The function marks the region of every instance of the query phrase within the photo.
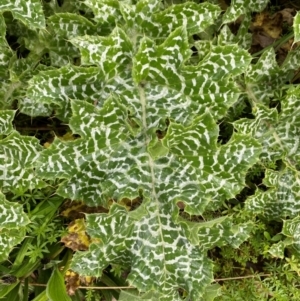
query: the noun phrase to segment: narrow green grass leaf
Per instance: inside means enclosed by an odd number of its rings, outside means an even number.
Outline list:
[[[66,288],[64,283],[64,279],[62,275],[56,267],[53,271],[51,276],[47,284],[46,292],[47,296],[49,299],[49,301],[71,301],[71,298],[67,295]]]
[[[300,15],[299,10],[294,18],[293,26],[294,30],[294,43],[296,43],[300,41]]]
[[[3,299],[3,298],[13,290],[19,283],[18,281],[14,283],[9,285],[7,284],[0,284],[0,297],[2,301]]]

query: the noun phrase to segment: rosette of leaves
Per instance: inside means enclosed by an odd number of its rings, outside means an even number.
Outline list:
[[[186,64],[191,55],[188,36],[204,30],[218,13],[220,9],[208,3],[199,5],[188,3],[160,10],[159,1],[139,1],[134,5],[117,1],[99,1],[90,6],[98,23],[118,23],[109,36],[86,36],[73,37],[70,41],[80,50],[82,67],[68,65],[60,69],[42,72],[32,79],[28,92],[31,99],[52,107],[59,107],[61,115],[70,116],[69,127],[81,138],[66,142],[56,139],[49,148],[42,152],[38,169],[39,175],[46,179],[61,178],[66,179],[59,187],[57,193],[74,200],[83,200],[87,205],[111,207],[108,214],[87,214],[87,232],[92,239],[89,251],[76,253],[71,268],[82,275],[100,276],[104,268],[111,263],[132,268],[127,280],[141,292],[154,291],[160,300],[181,300],[177,289],[183,289],[189,298],[196,300],[205,295],[205,289],[212,280],[212,266],[206,255],[206,249],[216,244],[231,241],[247,230],[246,226],[231,229],[228,222],[218,226],[218,222],[198,228],[178,220],[178,201],[183,202],[185,211],[194,215],[201,215],[207,206],[217,208],[225,199],[234,197],[244,186],[244,176],[249,167],[256,162],[260,151],[260,145],[251,136],[234,134],[231,140],[225,145],[217,147],[218,129],[216,122],[238,98],[239,91],[231,78],[244,72],[250,62],[250,55],[236,46],[211,46],[198,64],[193,66]],[[142,198],[142,203],[136,210],[129,211],[117,202],[127,199]],[[205,226],[211,229],[212,244],[207,240],[202,244]],[[189,231],[194,231],[192,240]]]

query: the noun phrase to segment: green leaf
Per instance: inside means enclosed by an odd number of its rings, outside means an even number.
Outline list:
[[[91,22],[91,21],[80,15],[68,13],[59,13],[55,14],[48,18],[47,25],[54,31],[56,35],[58,35],[63,38],[67,38],[69,39],[73,37],[87,35],[100,34],[104,34],[100,31],[102,31],[102,27],[95,24]]]
[[[12,291],[19,283],[18,281],[14,283],[9,285],[5,284],[0,284],[0,298],[3,299],[3,297],[4,297]]]
[[[39,145],[39,141],[33,137],[25,137],[14,131],[14,132],[4,139],[0,141],[0,184],[3,189],[8,189],[16,192],[20,189],[24,191],[28,189],[32,189],[36,187],[43,187],[43,181],[36,177],[34,170],[35,165],[39,156],[39,151],[43,148]]]
[[[32,301],[49,301],[48,296],[47,298],[46,290],[44,290],[44,291],[34,298]]]
[[[21,205],[15,203],[11,203],[6,200],[4,195],[0,191],[0,213],[1,211],[0,220],[0,262],[1,262],[7,259],[8,255],[12,248],[23,240],[25,235],[25,227],[29,222],[28,216],[24,213]]]
[[[294,43],[296,43],[300,41],[300,15],[299,11],[298,11],[294,18],[293,24],[294,32]]]
[[[279,67],[275,57],[275,53],[273,47],[263,53],[255,65],[250,65],[245,75],[246,91],[248,94],[248,96],[253,102],[266,104],[269,99],[274,97],[275,93],[280,89],[287,79],[287,75],[285,70],[283,70]]]
[[[299,109],[300,101],[300,89],[291,87],[288,91],[285,98],[281,99],[281,109],[279,114],[277,109],[270,109],[264,106],[258,104],[254,110],[256,117],[255,119],[241,119],[235,122],[234,123],[234,127],[242,134],[249,134],[259,140],[263,146],[263,150],[261,156],[262,159],[271,161],[283,158],[291,166],[298,164],[300,157],[299,134],[300,136],[300,113]]]
[[[130,40],[122,29],[116,27],[113,31],[109,37],[89,36],[78,37],[71,39],[71,43],[80,49],[82,61],[82,65],[95,65],[99,66],[104,73],[110,73],[115,72],[116,67],[118,71],[124,70],[131,61],[133,53],[132,52],[132,45]]]
[[[269,249],[269,253],[271,253],[274,257],[283,258],[285,257],[284,253],[284,249],[288,247],[299,259],[300,253],[300,230],[299,232],[300,226],[300,217],[296,216],[295,218],[286,220],[283,221],[283,226],[282,231],[281,233],[286,236],[286,239],[276,244],[272,245],[273,246]]]
[[[224,245],[230,245],[234,247],[234,248],[238,248],[250,235],[253,225],[251,222],[242,224],[234,225],[230,219],[227,216],[215,219],[205,222],[193,222],[179,219],[180,224],[183,226],[186,232],[186,235],[189,239],[194,245],[200,245],[205,249],[210,249],[216,246],[220,247]]]
[[[283,259],[285,257],[284,255],[285,243],[282,241],[278,242],[280,243],[274,244],[272,245],[268,251],[271,255],[277,258],[279,258]]]
[[[213,301],[217,296],[221,296],[222,294],[222,288],[219,284],[215,283],[216,284],[210,284],[212,285],[208,286],[204,295],[204,296],[201,301]]]
[[[296,217],[300,211],[300,199],[298,191],[300,180],[299,172],[294,169],[287,166],[284,170],[280,171],[267,170],[263,182],[269,189],[264,192],[262,190],[258,189],[254,195],[248,198],[245,204],[245,209],[257,214],[261,214],[268,219],[274,219],[290,217]]]
[[[252,12],[259,12],[263,10],[266,6],[268,4],[268,0],[246,0],[242,1],[236,0],[232,0],[230,5],[229,7],[223,16],[223,21],[224,23],[228,23],[236,21],[236,19],[242,15],[246,15],[251,13]]]
[[[16,112],[12,110],[4,110],[0,111],[0,135],[8,135],[13,131],[13,127],[12,122],[14,118]]]
[[[47,296],[49,299],[49,301],[71,301],[71,298],[67,295],[66,288],[64,283],[64,279],[62,275],[56,267],[53,271],[51,276],[47,284],[46,292]]]
[[[142,295],[136,290],[122,290],[119,297],[118,301],[148,301],[146,300],[150,301],[154,299],[158,299],[159,297],[157,294],[152,291],[150,293],[142,294]]]
[[[7,301],[19,301],[20,297],[21,282],[20,284],[20,282],[3,298],[2,299],[2,300]]]
[[[27,26],[32,29],[41,28],[45,28],[45,19],[41,3],[39,0],[2,0],[0,4],[0,12],[11,11],[12,15],[17,19],[23,22]]]
[[[93,12],[95,21],[96,21],[103,27],[111,27],[113,28],[115,24],[122,20],[122,17],[120,11],[120,7],[119,9],[120,2],[116,0],[85,0],[84,2],[86,6],[90,8]]]

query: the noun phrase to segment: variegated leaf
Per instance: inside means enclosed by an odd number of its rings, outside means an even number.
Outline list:
[[[287,166],[284,170],[280,171],[267,170],[263,183],[269,188],[267,191],[257,190],[255,194],[247,199],[245,206],[246,210],[265,216],[268,219],[274,219],[290,217],[297,217],[300,211],[300,198],[299,191],[300,177],[299,172],[294,169]]]
[[[41,3],[39,0],[1,0],[0,5],[0,12],[10,11],[15,18],[20,20],[30,28],[34,29],[39,28],[45,28],[45,19]]]
[[[26,113],[33,116],[45,116],[50,115],[55,108],[63,113],[62,119],[67,119],[71,116],[70,105],[70,99],[80,99],[93,103],[101,98],[104,93],[107,98],[109,94],[103,92],[106,82],[110,79],[108,74],[104,74],[99,68],[94,67],[86,68],[71,66],[68,66],[58,69],[41,72],[30,80],[27,92],[27,97],[23,100],[22,107],[22,112]]]
[[[267,104],[268,100],[276,95],[276,91],[280,89],[287,79],[287,75],[286,71],[281,69],[278,65],[275,57],[275,53],[273,48],[269,49],[271,50],[266,50],[261,56],[257,63],[253,65],[250,65],[245,75],[246,92],[248,93],[248,97],[255,103],[262,103]]]
[[[122,1],[112,0],[84,0],[84,4],[88,7],[93,11],[95,17],[94,18],[98,23],[105,27],[109,27],[109,26],[113,28],[118,22],[122,20],[122,17],[120,11],[120,2]]]
[[[84,274],[91,275],[100,275],[103,268],[111,262],[114,262],[131,266],[131,272],[128,279],[129,283],[142,291],[156,290],[159,294],[159,300],[180,300],[175,287],[184,288],[192,299],[198,300],[203,288],[211,282],[212,278],[211,262],[206,258],[205,253],[202,249],[192,246],[186,238],[179,226],[172,222],[171,215],[167,205],[162,205],[160,214],[156,214],[157,204],[145,200],[145,204],[149,213],[145,215],[139,220],[132,218],[125,208],[115,204],[111,209],[110,215],[89,215],[87,220],[88,226],[88,233],[102,242],[97,244],[92,244],[88,252],[77,253],[72,268]]]
[[[0,80],[3,81],[8,78],[8,73],[9,61],[13,54],[7,42],[5,37],[6,33],[6,26],[4,18],[1,13],[0,16]]]
[[[285,220],[283,222],[282,234],[286,236],[284,240],[279,242],[271,247],[269,251],[274,257],[282,258],[282,260],[285,256],[284,254],[285,248],[289,248],[296,256],[298,259],[300,255],[300,219],[298,215],[296,218]]]
[[[11,110],[1,110],[0,113],[0,135],[8,135],[13,131],[13,127],[12,122],[14,118],[15,114],[15,111]]]
[[[78,37],[71,40],[71,43],[80,49],[82,61],[81,60],[82,65],[95,65],[99,66],[101,70],[104,74],[108,74],[113,73],[111,77],[116,76],[116,68],[119,72],[125,69],[132,60],[133,52],[132,45],[130,40],[122,29],[116,27],[113,31],[109,37],[92,36],[88,36]]]
[[[8,202],[5,197],[0,191],[0,213],[1,211],[0,220],[0,262],[1,262],[7,259],[8,255],[12,248],[23,240],[25,235],[25,227],[29,222],[27,215],[23,211],[22,206],[18,204]]]
[[[230,219],[227,216],[219,218],[215,219],[205,222],[195,222],[183,220],[179,220],[186,232],[186,235],[192,243],[196,245],[200,244],[205,249],[210,249],[216,246],[231,245],[236,248],[250,236],[250,232],[254,226],[251,222],[242,224],[234,225]]]
[[[262,105],[257,105],[255,111],[256,119],[241,119],[234,123],[234,127],[241,133],[246,134],[250,134],[259,140],[263,146],[263,151],[261,155],[262,159],[270,161],[285,157],[284,159],[292,165],[298,164],[300,157],[300,148],[299,144],[300,128],[300,113],[299,108],[300,102],[299,98],[300,92],[300,88],[291,88],[287,93],[286,97],[281,102],[281,108],[280,113],[275,109],[270,109]]]
[[[238,0],[232,0],[230,5],[223,17],[223,21],[224,23],[228,23],[236,21],[237,18],[243,15],[251,14],[253,12],[260,12],[265,8],[269,1],[267,0],[242,0],[244,1]]]
[[[89,35],[93,35],[98,34],[102,35],[106,33],[101,26],[98,26],[89,20],[82,16],[76,14],[66,13],[58,13],[60,14],[55,14],[48,18],[47,23],[50,28],[54,31],[56,35],[70,39],[77,36]]]
[[[43,182],[38,178],[36,176],[34,170],[35,163],[38,159],[41,148],[37,139],[33,137],[25,137],[16,132],[12,132],[8,137],[0,141],[0,184],[3,189],[17,192],[19,190],[23,191],[43,186]]]

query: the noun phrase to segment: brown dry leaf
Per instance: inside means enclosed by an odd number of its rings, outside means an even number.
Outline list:
[[[48,148],[52,145],[51,144],[50,142],[45,142],[43,146],[45,147],[43,148]]]
[[[85,286],[91,286],[91,285],[95,279],[95,277],[87,276],[80,276],[80,283]]]
[[[291,50],[293,46],[294,39],[292,38],[289,40],[280,47],[282,50],[287,52]]]
[[[283,17],[281,13],[277,13],[271,17],[270,16],[267,12],[262,12],[264,13],[257,14],[254,21],[251,26],[252,31],[255,32],[263,32],[268,36],[274,39],[275,39],[279,38],[282,32],[282,29]]]
[[[280,67],[282,64],[285,60],[288,53],[292,48],[293,47],[293,43],[294,39],[292,38],[284,44],[280,46],[280,47],[277,52],[276,58],[279,65]]]
[[[75,272],[71,270],[68,270],[65,275],[64,277],[66,284],[67,293],[71,296],[75,294],[76,290],[78,289],[80,285],[89,286],[91,286],[93,283],[95,279],[95,277],[85,276],[81,276]]]
[[[79,250],[82,251],[88,250],[89,246],[91,242],[90,237],[87,235],[85,226],[84,219],[77,219],[69,224],[68,229],[69,234],[65,235],[67,236],[62,237],[61,242],[62,242],[66,245],[65,246],[75,251]]]
[[[63,141],[72,141],[77,139],[72,132],[68,132],[62,136],[58,137]]]
[[[253,42],[252,40],[253,45],[259,45],[263,48],[264,48],[274,43],[275,39],[267,35],[263,32],[258,32],[260,31],[253,33]]]
[[[181,201],[179,201],[178,200],[177,205],[180,210],[184,210],[185,206],[185,203]]]
[[[295,9],[291,8],[286,8],[278,12],[279,13],[281,14],[283,18],[283,22],[285,22],[290,26],[294,25],[293,24],[293,20],[294,16],[296,13]]]
[[[83,218],[85,217],[85,213],[107,213],[108,211],[109,210],[101,206],[93,207],[86,206],[82,201],[71,201],[69,200],[63,204],[63,206],[62,210],[60,214],[63,216],[72,220],[76,219]]]
[[[71,270],[68,270],[65,275],[64,277],[66,284],[66,288],[68,295],[73,296],[71,295],[75,295],[75,291],[77,290],[80,285],[79,275]]]
[[[134,199],[125,198],[121,199],[118,203],[121,205],[125,206],[125,208],[129,211],[131,211],[137,208],[142,202],[142,198],[138,197]]]

